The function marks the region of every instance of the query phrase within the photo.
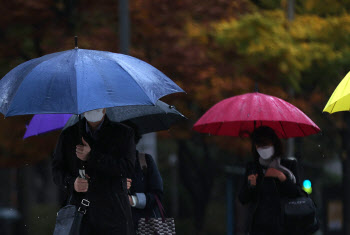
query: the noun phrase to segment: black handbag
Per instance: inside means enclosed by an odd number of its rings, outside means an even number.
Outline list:
[[[311,227],[317,222],[316,211],[316,207],[314,203],[311,198],[305,196],[291,199],[281,199],[281,205],[283,220],[283,225],[288,229],[293,228],[293,229],[297,228],[299,230],[306,230]]]
[[[86,213],[90,203],[87,199],[82,199],[80,206],[78,207],[74,205],[67,205],[59,210],[57,214],[56,222],[54,231],[53,235],[79,235],[80,233],[80,229],[83,217]]]
[[[317,209],[316,205],[312,199],[308,195],[305,191],[301,190],[299,197],[293,198],[280,198],[281,208],[281,221],[283,228],[287,231],[293,231],[298,234],[309,234],[313,233],[319,229],[319,221],[317,217]],[[276,188],[278,192],[277,185],[275,184]]]

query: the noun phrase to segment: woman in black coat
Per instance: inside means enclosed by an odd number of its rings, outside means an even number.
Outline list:
[[[255,235],[269,235],[294,234],[290,231],[286,231],[281,224],[281,215],[280,198],[290,197],[288,198],[298,197],[301,191],[300,186],[297,184],[298,180],[296,177],[296,161],[291,161],[289,165],[281,164],[282,150],[282,145],[280,140],[272,129],[265,126],[261,126],[254,131],[252,135],[252,149],[254,157],[254,162],[247,165],[244,183],[239,195],[239,199],[242,204],[250,204],[251,213],[250,214],[249,225],[250,234]]]

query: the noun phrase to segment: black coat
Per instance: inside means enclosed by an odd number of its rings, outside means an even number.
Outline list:
[[[131,195],[135,195],[135,193],[144,193],[146,197],[146,205],[144,209],[140,209],[132,207],[132,213],[135,229],[137,229],[137,225],[140,218],[147,218],[158,217],[160,216],[158,208],[155,197],[156,194],[160,200],[162,200],[163,194],[163,181],[159,171],[156,164],[153,159],[151,155],[145,153],[145,157],[147,165],[147,169],[142,170],[140,165],[138,152],[136,155],[135,168],[135,174],[132,180],[130,191]]]
[[[53,157],[52,166],[54,182],[62,189],[66,192],[66,200],[72,196],[70,204],[79,205],[82,198],[85,197],[84,193],[77,193],[74,189],[74,185],[75,179],[79,176],[78,171],[82,165],[82,161],[76,157],[76,145],[81,144],[81,139],[79,130],[85,141],[89,143],[91,150],[88,161],[85,162],[86,168],[86,173],[90,176],[88,193],[87,196],[90,201],[90,206],[83,220],[84,228],[88,228],[89,234],[93,231],[108,233],[115,230],[119,234],[134,234],[130,206],[127,194],[126,183],[126,177],[130,178],[134,175],[135,152],[135,145],[132,129],[122,124],[109,121],[106,116],[102,125],[93,138],[86,131],[86,119],[84,118],[81,124],[78,123],[68,128],[61,133]]]
[[[294,198],[301,195],[301,189],[298,180],[299,182],[296,166],[296,161],[282,159],[281,164],[291,170],[295,176],[298,184],[293,183],[291,179],[287,178],[284,182],[280,182],[277,178],[267,177],[264,178],[263,167],[257,162],[247,164],[246,172],[243,186],[239,194],[239,199],[242,204],[250,204],[250,217],[248,220],[249,229],[252,234],[259,234],[256,232],[267,232],[267,234],[285,234],[283,227],[281,227],[280,219],[281,215],[280,198]],[[248,176],[254,172],[258,174],[257,184],[255,187],[248,184]]]

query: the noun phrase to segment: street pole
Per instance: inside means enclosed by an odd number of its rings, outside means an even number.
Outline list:
[[[119,47],[120,53],[128,55],[129,54],[130,40],[130,28],[129,9],[129,5],[128,0],[119,0],[119,40],[120,38]]]
[[[294,156],[295,148],[294,150],[295,145],[295,141],[294,138],[289,138],[287,141],[287,156],[288,158],[292,158],[296,156]],[[296,0],[288,0],[287,18],[289,22],[292,22],[294,19],[294,1]],[[294,95],[294,90],[291,86],[289,89],[289,94],[292,98]]]
[[[170,186],[171,198],[171,208],[172,216],[176,218],[178,215],[179,204],[178,197],[178,191],[179,193],[178,184],[178,158],[176,154],[170,154],[169,157],[169,164],[171,167],[170,173],[171,177],[170,177],[171,182]]]
[[[343,172],[343,177],[342,181],[343,189],[343,214],[344,222],[343,220],[344,230],[344,234],[346,235],[350,235],[350,231],[349,227],[350,221],[350,205],[349,201],[350,195],[350,186],[349,188],[347,184],[350,182],[350,163],[349,159],[350,155],[350,147],[349,143],[350,137],[350,113],[345,111],[344,115],[345,129],[344,127],[342,138],[342,143],[344,151],[342,162]]]
[[[226,189],[227,213],[227,225],[226,223],[227,231],[227,235],[234,235],[234,225],[233,227],[234,219],[234,207],[233,203],[234,201],[233,182],[233,177],[232,175],[228,175],[226,178]]]
[[[120,53],[128,55],[130,50],[130,26],[129,5],[129,1],[127,0],[119,0],[119,47]],[[150,134],[143,135],[143,136],[138,145],[138,149],[143,152],[150,154],[154,159],[157,163],[157,152],[156,150],[157,146],[157,142],[156,133],[148,133]]]

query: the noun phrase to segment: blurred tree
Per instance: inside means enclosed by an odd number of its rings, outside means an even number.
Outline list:
[[[206,234],[205,221],[209,218],[208,205],[215,197],[216,201],[223,200],[222,185],[223,167],[227,164],[241,164],[249,154],[249,141],[238,139],[215,137],[208,137],[189,131],[195,121],[214,104],[225,98],[255,90],[255,83],[258,83],[260,91],[283,98],[293,103],[313,119],[324,130],[325,136],[308,137],[305,141],[308,147],[304,149],[303,158],[319,160],[322,154],[326,160],[339,154],[340,138],[339,131],[344,125],[340,114],[336,116],[320,115],[321,110],[335,87],[348,70],[350,59],[350,39],[349,16],[350,4],[346,1],[296,0],[296,18],[291,24],[285,18],[286,0],[237,0],[199,1],[191,0],[176,1],[164,0],[133,0],[130,4],[132,46],[130,54],[146,61],[158,68],[186,90],[188,94],[171,95],[162,100],[173,104],[189,118],[189,122],[184,123],[169,133],[160,133],[160,143],[174,139],[179,159],[181,182],[181,201],[185,212],[180,214],[179,221],[187,224],[178,232],[185,235],[187,230],[199,234]],[[0,14],[0,75],[5,75],[10,69],[27,60],[49,53],[74,48],[74,35],[79,36],[79,47],[100,50],[118,52],[118,2],[114,0],[93,1],[59,0],[52,1],[12,0],[3,3]],[[22,139],[29,116],[7,118],[0,121],[0,166],[17,166],[34,163],[50,154],[56,141],[58,132],[40,137],[36,137],[23,141]],[[287,90],[292,85],[296,92],[294,98],[290,99]],[[193,219],[194,226],[189,222],[188,211]]]

